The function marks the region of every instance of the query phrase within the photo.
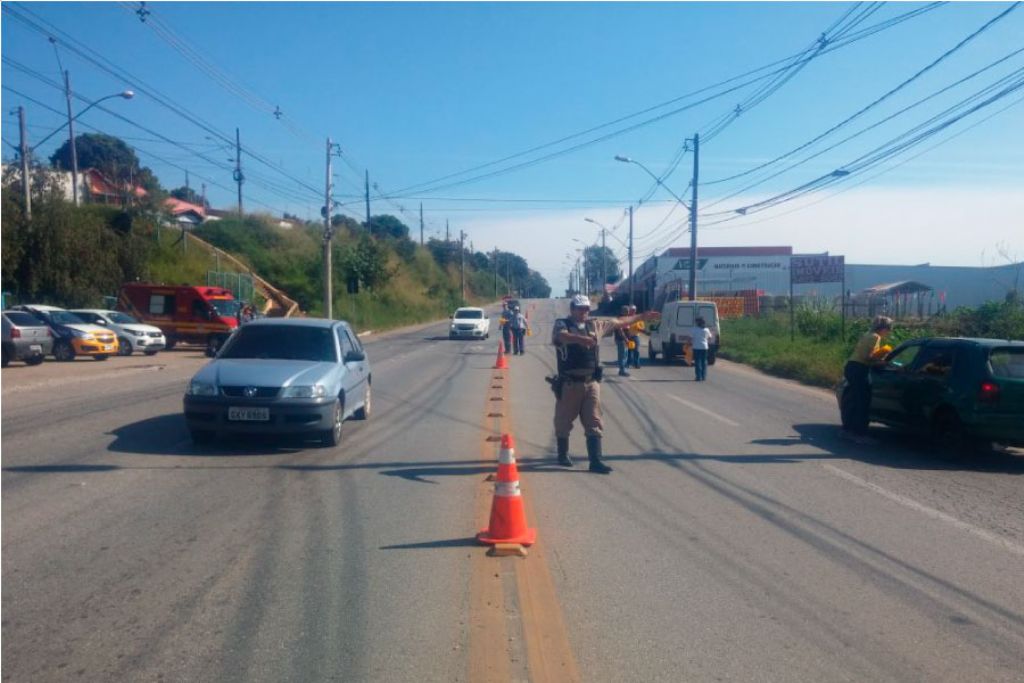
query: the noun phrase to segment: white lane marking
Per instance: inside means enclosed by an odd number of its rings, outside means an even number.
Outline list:
[[[735,427],[739,427],[739,424],[714,412],[700,406],[677,396],[669,394],[668,397],[692,409],[707,415],[728,425]]]
[[[830,464],[822,464],[825,469],[854,484],[865,488],[901,505],[922,513],[928,517],[942,521],[1003,548],[1017,555],[1024,556],[1024,547],[1006,538],[919,503],[914,500],[886,489]]]

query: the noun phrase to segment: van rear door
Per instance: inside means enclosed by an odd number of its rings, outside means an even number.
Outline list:
[[[694,327],[694,312],[694,307],[687,305],[678,305],[676,309],[676,315],[675,326],[677,329]]]

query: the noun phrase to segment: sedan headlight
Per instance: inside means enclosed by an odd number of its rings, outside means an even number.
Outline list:
[[[147,333],[145,331],[141,330],[128,330],[130,333],[136,336],[141,337],[145,337]]]
[[[218,392],[215,384],[195,380],[191,380],[188,387],[188,394],[194,396],[216,396]]]
[[[300,385],[285,387],[282,394],[283,398],[321,398],[327,395],[326,386],[319,384],[312,385]]]
[[[74,337],[84,340],[93,340],[94,338],[93,334],[79,330],[71,329],[71,332]]]

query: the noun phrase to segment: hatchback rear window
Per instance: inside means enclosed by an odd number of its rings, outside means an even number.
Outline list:
[[[25,327],[32,327],[45,325],[30,314],[23,312],[11,311],[3,313],[14,326]]]
[[[995,348],[990,352],[989,361],[990,371],[993,377],[1005,379],[1024,379],[1024,348]]]

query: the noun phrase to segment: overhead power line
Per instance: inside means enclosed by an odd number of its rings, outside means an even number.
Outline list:
[[[884,118],[877,121],[806,157],[705,205],[705,209],[711,208],[722,203],[731,198],[741,195],[762,184],[791,171],[896,118],[971,80],[1021,54],[1024,48],[1019,48],[1012,52],[928,95],[919,99]],[[711,213],[701,215],[715,215]]]
[[[485,179],[531,166],[563,155],[651,124],[739,90],[792,68],[792,55],[738,75],[601,124],[521,151],[492,161],[402,188],[391,195],[399,196],[412,192],[432,192]],[[515,160],[549,148],[558,146],[597,132],[658,111],[720,88],[726,89],[684,106],[680,106],[644,120],[556,152],[546,154],[530,161],[520,162],[499,170],[478,174],[456,182],[445,182]],[[846,36],[823,49],[821,55],[837,50],[943,6],[946,2],[932,2]],[[738,81],[743,81],[739,85],[725,88]]]
[[[223,133],[194,113],[179,105],[175,101],[140,79],[107,59],[95,51],[23,6],[5,2],[0,8],[26,26],[62,45],[99,69],[118,79],[132,83],[137,92],[152,98],[157,103],[217,138],[228,143],[234,143],[233,137]],[[246,155],[303,188],[319,201],[322,189],[294,176],[263,156],[243,146],[242,150]]]
[[[746,176],[772,165],[797,153],[821,140],[864,114],[888,99],[933,69],[993,26],[1017,8],[1021,2],[1016,2],[990,20],[949,49],[927,65],[906,79],[851,115],[805,143],[773,159],[736,174],[726,177],[701,183],[701,185],[712,185],[726,182]]]

